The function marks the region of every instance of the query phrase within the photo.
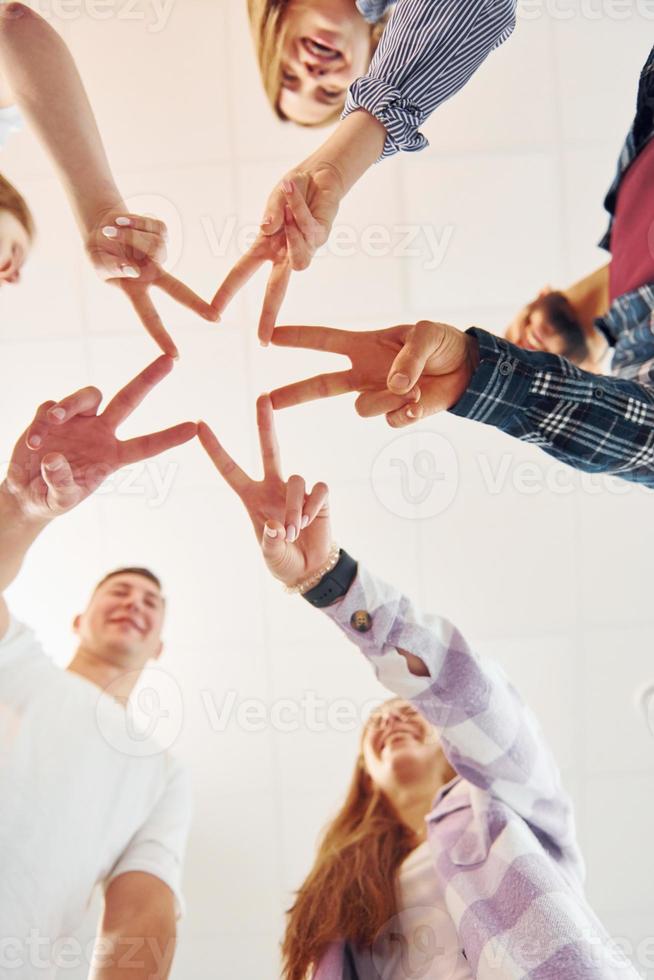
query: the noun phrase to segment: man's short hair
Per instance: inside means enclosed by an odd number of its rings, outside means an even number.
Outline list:
[[[139,575],[147,579],[156,585],[159,590],[162,591],[162,584],[158,577],[150,570],[144,567],[124,567],[113,570],[106,575],[96,584],[95,592],[104,584],[113,577],[121,575],[132,574]]]

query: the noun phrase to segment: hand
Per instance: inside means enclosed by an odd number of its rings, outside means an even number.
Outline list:
[[[356,411],[365,418],[384,414],[390,426],[399,427],[452,407],[464,393],[476,368],[477,346],[473,338],[453,326],[421,320],[416,325],[402,325],[382,330],[356,332],[323,327],[299,326],[278,327],[273,336],[275,345],[327,351],[348,356],[352,369],[319,375],[275,390],[270,395],[274,409],[289,407],[306,401],[357,391],[361,393],[355,404]]]
[[[214,322],[219,318],[214,308],[181,282],[163,270],[160,265],[166,258],[166,227],[164,223],[152,218],[131,214],[124,209],[114,208],[104,212],[96,219],[92,230],[85,240],[87,254],[102,279],[119,287],[128,297],[137,315],[154,341],[164,353],[173,358],[178,356],[177,348],[164,326],[149,295],[149,288],[154,285],[205,319]]]
[[[97,412],[103,396],[96,387],[86,387],[58,402],[46,401],[39,408],[32,422],[15,446],[2,489],[12,495],[20,513],[29,520],[47,521],[74,508],[87,497],[111,474],[125,465],[142,461],[188,441],[197,434],[196,423],[185,422],[162,431],[123,441],[116,439],[115,431],[174,366],[172,360],[162,355],[116,394],[101,414]]]
[[[295,586],[322,568],[327,561],[332,543],[328,503],[328,487],[323,483],[317,483],[308,495],[302,477],[294,475],[284,482],[281,470],[281,459],[274,428],[272,404],[268,395],[262,395],[257,402],[257,420],[264,473],[262,481],[254,481],[240,468],[221,445],[211,429],[204,423],[200,422],[198,433],[200,441],[220,473],[245,506],[261,546],[264,559],[272,575],[289,586]]]
[[[233,268],[218,290],[211,303],[219,315],[265,261],[270,261],[272,265],[259,322],[258,335],[262,344],[268,344],[274,330],[277,316],[285,295],[292,270],[303,270],[308,267],[316,250],[326,242],[344,192],[343,182],[336,165],[319,162],[307,170],[296,170],[289,173],[271,195],[266,206],[266,212],[259,235],[252,246]]]

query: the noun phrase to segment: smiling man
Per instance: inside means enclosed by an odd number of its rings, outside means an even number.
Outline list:
[[[31,630],[12,617],[2,595],[17,575],[30,545],[51,522],[83,501],[112,471],[190,440],[197,430],[191,422],[121,443],[114,432],[151,389],[172,369],[172,360],[162,356],[125,387],[99,415],[100,391],[88,387],[58,402],[44,402],[13,451],[6,478],[0,485],[0,799],[0,978],[51,980],[59,966],[81,964],[87,954],[74,939],[97,883],[105,894],[104,914],[89,975],[94,979],[166,980],[174,953],[177,916],[181,909],[180,873],[190,818],[190,797],[186,773],[148,736],[133,729],[127,702],[147,663],[161,656],[165,603],[158,577],[145,568],[125,568],[109,573],[96,587],[84,611],[73,619],[78,645],[66,670],[56,667]]]

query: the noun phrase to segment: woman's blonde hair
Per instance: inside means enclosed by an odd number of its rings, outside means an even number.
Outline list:
[[[284,980],[304,980],[311,968],[315,968],[332,941],[346,940],[359,947],[370,947],[397,910],[395,883],[399,866],[420,841],[417,834],[401,820],[393,805],[372,780],[364,765],[363,742],[370,720],[362,731],[359,755],[347,796],[340,810],[324,832],[313,867],[297,894],[296,901],[287,914],[287,925],[282,947]],[[447,763],[447,781],[456,774]]]
[[[288,117],[282,112],[279,105],[282,77],[281,64],[284,39],[285,15],[293,0],[248,0],[248,11],[257,59],[265,93],[272,108],[279,119],[287,121]],[[385,16],[382,20],[371,26],[371,59],[378,44],[387,19]],[[329,116],[318,123],[308,123],[300,125],[320,126],[332,124],[339,119],[343,106],[339,104]]]
[[[9,211],[22,225],[27,233],[31,241],[34,237],[35,233],[35,225],[33,217],[29,208],[25,200],[16,188],[0,174],[0,211],[3,210]]]

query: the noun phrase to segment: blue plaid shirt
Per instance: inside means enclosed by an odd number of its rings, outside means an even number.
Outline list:
[[[451,410],[454,414],[490,424],[524,441],[534,443],[559,460],[589,473],[608,473],[654,488],[654,284],[647,284],[617,298],[597,324],[615,349],[611,378],[584,372],[560,356],[517,348],[505,340],[475,328],[469,331],[479,341],[480,363],[464,396]],[[622,177],[637,155],[654,134],[654,47],[641,73],[636,116],[621,153],[616,176],[604,204],[613,216]],[[610,248],[611,224],[601,244]],[[642,206],[652,206],[653,195]]]
[[[610,473],[654,488],[654,387],[628,380],[589,374],[558,355],[520,349],[504,339],[477,328],[467,331],[477,338],[481,360],[463,397],[450,410],[453,414],[492,425],[521,440],[534,443],[559,460],[589,473]]]

